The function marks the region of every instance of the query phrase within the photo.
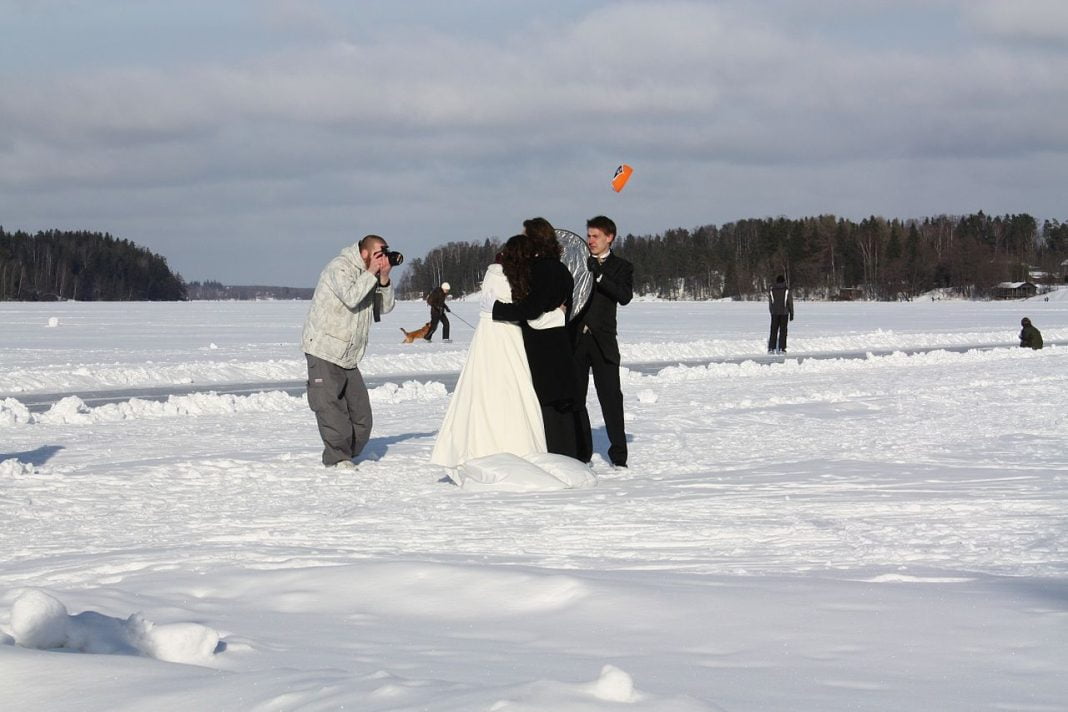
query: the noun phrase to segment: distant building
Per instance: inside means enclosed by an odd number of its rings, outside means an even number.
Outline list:
[[[995,286],[993,290],[993,297],[996,299],[1020,299],[1032,297],[1037,294],[1037,286],[1028,281],[1022,282],[1002,282]]]

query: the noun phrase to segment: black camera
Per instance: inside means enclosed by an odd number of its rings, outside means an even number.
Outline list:
[[[403,263],[404,257],[402,253],[389,250],[388,246],[383,245],[382,250],[382,254],[386,256],[391,266],[397,266]]]

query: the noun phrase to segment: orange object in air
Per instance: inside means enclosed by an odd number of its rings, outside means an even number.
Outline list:
[[[632,167],[626,164],[621,164],[617,169],[612,180],[612,187],[617,193],[621,191],[633,173]]]

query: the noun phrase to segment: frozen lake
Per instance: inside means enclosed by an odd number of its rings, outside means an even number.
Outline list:
[[[363,371],[385,381],[372,391],[375,433],[355,474],[323,470],[314,419],[302,397],[271,389],[248,395],[194,393],[159,402],[132,399],[94,408],[74,397],[36,414],[22,404],[34,394],[297,381],[305,377],[298,339],[308,302],[200,302],[176,304],[0,303],[0,661],[0,696],[13,709],[146,710],[233,709],[280,710],[1062,710],[1068,695],[1068,518],[1068,346],[1068,300],[1018,302],[797,303],[787,359],[769,362],[764,354],[768,320],[765,304],[634,302],[619,312],[624,364],[702,360],[706,364],[626,371],[623,382],[632,467],[616,471],[595,457],[596,488],[548,492],[470,494],[442,481],[446,471],[426,463],[450,395],[439,374],[459,372],[472,329],[454,318],[452,343],[402,345],[398,326],[413,329],[428,319],[422,303],[402,303],[374,329]],[[1029,316],[1052,346],[1036,352],[1015,347],[1020,317]],[[590,394],[596,448],[607,447],[598,407]],[[476,324],[477,302],[455,304],[454,315]],[[924,350],[847,359],[832,354]]]

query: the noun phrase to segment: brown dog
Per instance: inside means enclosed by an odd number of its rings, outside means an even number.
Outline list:
[[[403,343],[413,343],[415,339],[424,339],[429,331],[430,327],[430,322],[426,322],[423,326],[416,330],[412,331],[408,331],[402,328],[400,330],[405,334]]]

